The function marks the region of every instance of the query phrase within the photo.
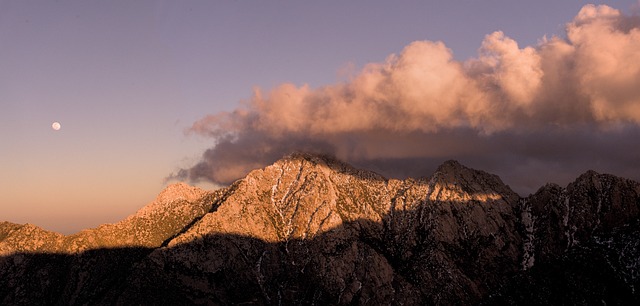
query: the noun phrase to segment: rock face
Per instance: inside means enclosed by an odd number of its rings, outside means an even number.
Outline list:
[[[0,304],[427,304],[550,304],[636,303],[640,301],[639,284],[640,254],[639,243],[640,185],[632,181],[588,171],[566,188],[548,184],[526,199],[518,196],[495,175],[465,167],[454,161],[445,162],[430,178],[400,180],[388,179],[323,156],[296,154],[285,158],[268,167],[253,172],[228,187],[210,193],[182,184],[171,185],[153,202],[125,220],[68,236],[44,231],[34,226],[0,223]]]

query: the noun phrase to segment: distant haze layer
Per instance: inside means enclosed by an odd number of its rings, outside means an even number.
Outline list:
[[[172,174],[169,179],[205,180],[220,184],[226,184],[293,151],[333,154],[338,158],[392,177],[427,176],[445,159],[457,159],[471,166],[497,173],[518,193],[529,193],[545,182],[565,183],[588,168],[637,179],[640,173],[640,82],[640,16],[626,15],[608,6],[585,5],[573,20],[567,23],[565,37],[543,37],[537,45],[523,47],[500,31],[486,35],[478,51],[478,56],[462,62],[454,59],[451,51],[443,42],[415,41],[380,63],[371,63],[342,83],[316,88],[283,84],[267,91],[256,89],[252,98],[233,111],[209,115],[194,123],[189,132],[212,138],[213,145],[194,166]]]

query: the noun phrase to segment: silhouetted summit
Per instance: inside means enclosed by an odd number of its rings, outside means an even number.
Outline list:
[[[265,168],[256,170],[229,186],[210,193],[181,183],[169,186],[154,201],[123,221],[65,236],[28,225],[0,223],[0,304],[401,304],[591,304],[595,303],[620,304],[640,302],[638,277],[640,257],[638,219],[640,208],[640,187],[637,182],[593,172],[586,173],[565,188],[549,183],[527,198],[519,197],[495,175],[468,168],[455,161],[444,162],[431,177],[404,180],[388,179],[369,171],[361,170],[327,156],[298,153],[286,157]]]

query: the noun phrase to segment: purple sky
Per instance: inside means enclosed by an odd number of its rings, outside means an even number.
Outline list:
[[[497,31],[518,42],[520,48],[539,45],[543,37],[565,36],[565,24],[572,21],[586,1],[147,1],[0,1],[0,221],[35,224],[48,229],[68,233],[122,219],[147,203],[163,188],[164,178],[180,169],[188,169],[199,162],[204,151],[214,145],[215,139],[183,132],[207,115],[236,109],[252,99],[254,87],[267,92],[285,82],[314,89],[346,81],[369,63],[383,63],[390,54],[397,54],[414,41],[441,41],[452,51],[454,61],[464,62],[477,57],[485,36]],[[504,172],[479,153],[465,156],[470,165],[500,174],[508,185],[518,174]],[[638,13],[638,1],[599,1],[630,15]],[[491,140],[504,145],[513,136],[500,134]],[[553,170],[545,180],[565,183],[566,175],[554,177]],[[577,166],[567,170],[575,177],[584,169]],[[517,169],[519,158],[503,157]],[[527,151],[514,139],[512,150]],[[58,132],[50,128],[55,120],[63,126]],[[529,137],[544,138],[539,129]],[[464,137],[465,132],[453,131],[456,137]],[[431,156],[437,163],[448,158]],[[629,141],[620,135],[620,142]],[[603,149],[586,146],[588,150]],[[435,134],[429,140],[438,141]]]

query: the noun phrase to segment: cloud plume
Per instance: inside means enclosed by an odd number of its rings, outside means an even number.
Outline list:
[[[429,175],[436,165],[447,159],[455,158],[471,166],[497,173],[518,192],[534,192],[544,182],[530,181],[529,177],[563,183],[590,168],[638,179],[640,168],[637,157],[640,152],[640,42],[640,17],[626,15],[608,6],[585,5],[566,27],[566,37],[543,38],[536,46],[522,47],[499,31],[486,36],[479,49],[477,57],[464,62],[456,61],[443,42],[415,41],[382,62],[369,64],[346,82],[319,88],[283,84],[265,92],[257,88],[252,98],[232,112],[209,115],[194,123],[189,132],[213,138],[214,145],[203,154],[201,161],[191,168],[178,171],[173,178],[209,181],[226,184],[293,151],[307,151],[334,155],[342,160],[395,177]]]

